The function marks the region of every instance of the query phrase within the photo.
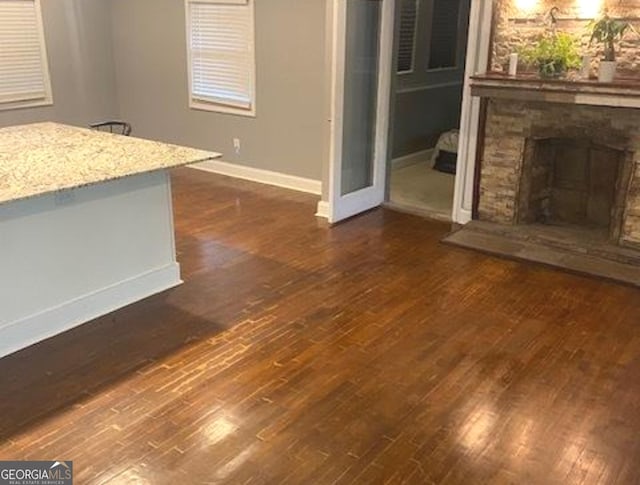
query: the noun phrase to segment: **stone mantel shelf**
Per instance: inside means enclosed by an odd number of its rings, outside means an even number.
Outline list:
[[[483,75],[472,76],[471,89],[472,95],[477,97],[553,103],[629,108],[640,109],[640,82],[636,80],[620,80],[613,83],[601,83],[595,80],[547,80],[531,75],[519,75],[513,78],[502,73],[491,72]]]

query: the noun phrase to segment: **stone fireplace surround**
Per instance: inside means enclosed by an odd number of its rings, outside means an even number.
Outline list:
[[[472,77],[471,94],[483,99],[485,123],[479,134],[479,155],[476,165],[474,220],[449,234],[443,242],[510,258],[532,261],[578,273],[593,275],[640,287],[640,82],[636,80],[621,80],[609,85],[590,80],[542,80],[529,74],[512,78],[500,73],[491,72]],[[582,152],[588,160],[583,160],[577,152]]]
[[[483,151],[481,161],[477,214],[479,220],[506,225],[526,224],[532,222],[522,215],[524,198],[521,192],[526,189],[525,163],[539,140],[569,140],[578,144],[587,142],[595,146],[605,147],[621,154],[620,160],[613,158],[610,163],[620,163],[615,182],[615,191],[611,214],[610,241],[623,246],[640,249],[640,160],[640,109],[534,101],[526,100],[490,98],[488,102]]]

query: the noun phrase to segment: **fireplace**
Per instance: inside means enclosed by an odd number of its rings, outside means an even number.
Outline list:
[[[633,158],[632,154],[620,149],[597,144],[588,138],[529,138],[525,141],[518,199],[516,209],[516,224],[545,224],[561,227],[578,227],[592,231],[594,237],[600,236],[615,243],[619,241],[622,230],[626,188],[629,182],[629,173]]]
[[[479,63],[477,74],[470,77],[470,95],[475,98],[467,120],[471,128],[468,143],[477,148],[477,156],[468,164],[474,164],[473,191],[465,191],[461,198],[464,208],[472,201],[472,221],[447,236],[447,242],[513,258],[530,260],[640,285],[640,66],[638,59],[640,36],[627,34],[616,46],[617,75],[611,83],[599,83],[595,75],[599,65],[600,45],[590,41],[589,23],[598,10],[631,23],[630,31],[639,29],[640,3],[605,0],[601,2],[578,2],[574,0],[541,0],[537,1],[493,0],[488,71]],[[535,68],[520,59],[515,74],[511,68],[516,53],[539,43],[541,36],[551,36],[558,31],[575,37],[583,63],[580,70],[571,69],[561,78],[541,78]],[[461,174],[467,183],[472,173]]]
[[[635,109],[496,99],[489,99],[483,149],[480,165],[477,220],[509,225],[551,225],[557,227],[589,229],[615,244],[640,249],[640,165],[636,160],[636,153],[640,153],[640,110]]]
[[[474,220],[445,240],[454,244],[512,257],[526,259],[640,285],[640,84],[603,85],[593,82],[571,82],[509,77],[491,74],[473,77],[472,94],[483,98],[485,112],[476,179]]]

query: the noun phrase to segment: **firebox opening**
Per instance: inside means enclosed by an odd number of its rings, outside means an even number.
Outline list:
[[[618,225],[620,208],[616,204],[616,188],[619,183],[625,152],[607,147],[597,145],[588,140],[553,138],[527,140],[523,165],[517,220],[522,224],[545,224],[549,225],[579,227],[601,234],[603,238],[615,239],[619,231]]]

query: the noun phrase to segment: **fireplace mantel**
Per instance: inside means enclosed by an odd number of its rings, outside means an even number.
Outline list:
[[[486,98],[501,99],[535,102],[540,102],[640,109],[640,82],[636,80],[621,80],[614,83],[600,83],[594,80],[581,80],[577,81],[561,80],[545,80],[529,75],[519,75],[513,78],[501,73],[491,72],[486,74],[472,77],[471,90],[473,96]]]

